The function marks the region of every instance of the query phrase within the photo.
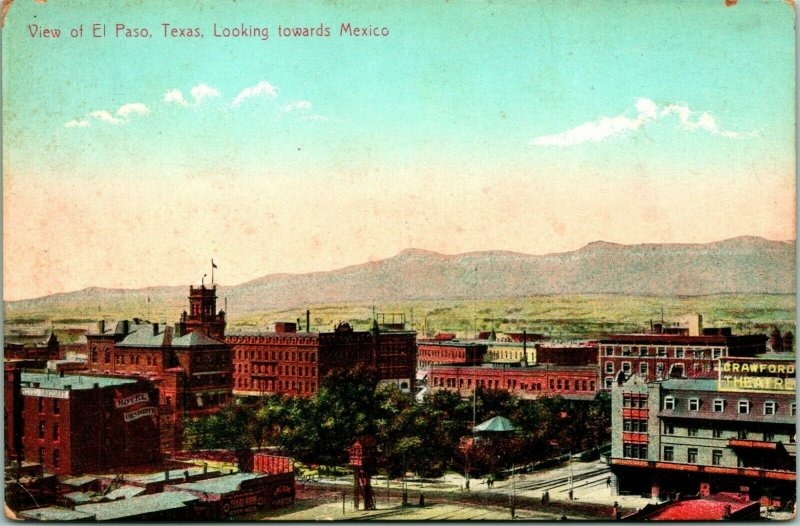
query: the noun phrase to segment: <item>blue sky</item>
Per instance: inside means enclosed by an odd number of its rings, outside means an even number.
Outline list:
[[[9,9],[3,34],[6,262],[5,297],[10,299],[94,285],[121,286],[186,282],[212,254],[225,261],[230,284],[268,273],[322,270],[388,256],[410,246],[446,252],[499,249],[536,253],[575,249],[595,239],[623,242],[703,242],[744,234],[794,239],[794,12],[784,1],[742,1],[730,8],[720,1],[646,2],[442,2],[422,3],[238,2],[40,3],[18,0]],[[89,31],[92,23],[149,28],[151,39],[31,38],[28,24]],[[214,23],[219,27],[268,26],[269,40],[213,38]],[[330,26],[331,38],[280,38],[275,32],[278,26]],[[389,28],[388,37],[338,37],[341,23]],[[164,39],[162,22],[202,29],[202,40]],[[59,278],[37,284],[24,274],[35,271]],[[145,239],[110,235],[128,229],[141,231]],[[91,263],[75,245],[76,239],[97,258]],[[143,264],[151,271],[131,278],[133,266]],[[37,232],[38,245],[21,232]],[[344,244],[337,231],[358,242]],[[266,247],[256,254],[242,247]]]

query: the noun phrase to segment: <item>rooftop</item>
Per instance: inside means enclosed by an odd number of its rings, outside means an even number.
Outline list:
[[[217,346],[224,345],[224,342],[217,340],[197,331],[194,331],[182,336],[172,339],[172,347],[189,347],[212,346]]]
[[[136,476],[126,476],[126,480],[138,483],[144,484],[156,482],[161,482],[167,480],[165,476],[165,471],[158,471],[160,472]],[[169,481],[181,481],[184,477],[184,472],[188,472],[189,477],[203,474],[203,468],[189,468],[185,469],[169,470]],[[219,472],[209,471],[206,474],[211,475]]]
[[[179,484],[172,486],[176,489],[214,494],[225,494],[237,491],[241,489],[241,483],[245,481],[260,478],[264,478],[267,476],[259,473],[238,473],[199,481]]]
[[[72,375],[67,375],[61,376],[55,373],[44,373],[22,372],[21,377],[21,383],[22,387],[33,387],[33,383],[39,383],[38,387],[44,389],[64,390],[65,386],[69,385],[71,390],[84,390],[93,389],[95,383],[101,388],[137,383],[135,379],[100,376]]]
[[[72,509],[54,506],[32,509],[19,512],[19,517],[28,520],[55,521],[63,521],[90,520],[94,518],[93,514]]]
[[[691,379],[675,378],[663,381],[661,386],[665,389],[674,390],[716,391],[718,391],[718,379]]]
[[[76,506],[75,511],[91,514],[99,521],[120,519],[184,507],[187,502],[196,501],[197,497],[185,492],[166,492],[119,500],[113,502],[90,504]]]
[[[726,506],[730,506],[730,511],[734,513],[748,506],[758,506],[758,501],[750,502],[729,494],[720,493],[709,497],[677,501],[669,504],[646,516],[646,520],[689,520],[696,521],[719,520],[724,517]]]
[[[165,325],[159,325],[156,333],[154,335],[154,325],[142,323],[138,324],[132,323],[129,327],[130,332],[123,340],[117,343],[117,347],[158,347],[169,346],[172,338],[173,327]]]

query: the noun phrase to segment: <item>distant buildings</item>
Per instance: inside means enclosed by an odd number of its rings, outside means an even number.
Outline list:
[[[721,358],[717,379],[672,379],[648,382],[637,376],[615,382],[612,392],[612,442],[611,465],[619,480],[619,490],[639,493],[648,488],[654,497],[674,493],[707,495],[721,491],[744,492],[754,499],[780,500],[794,499],[796,479],[796,412],[794,355],[770,354],[752,358]]]
[[[480,365],[483,361],[487,351],[487,347],[486,343],[469,342],[453,340],[419,340],[417,343],[418,355],[417,359],[419,368],[425,368],[438,365]]]
[[[276,323],[274,332],[251,335],[237,334],[228,335],[225,340],[232,348],[234,383],[234,394],[241,395],[286,394],[294,396],[312,396],[318,392],[321,381],[327,373],[334,370],[351,369],[359,365],[374,369],[380,381],[396,383],[401,390],[409,393],[413,388],[416,369],[416,333],[395,327],[380,327],[376,320],[371,331],[354,331],[347,322],[339,324],[334,330],[327,332],[297,332],[297,324],[290,322]]]
[[[655,324],[651,333],[614,335],[599,340],[599,362],[602,379],[602,389],[609,390],[620,377],[627,378],[635,374],[649,381],[676,377],[701,378],[713,378],[716,373],[716,366],[718,359],[731,356],[738,357],[750,357],[766,352],[767,337],[763,335],[732,335],[730,328],[702,328],[702,316],[693,316],[686,327],[665,327],[661,324]]]

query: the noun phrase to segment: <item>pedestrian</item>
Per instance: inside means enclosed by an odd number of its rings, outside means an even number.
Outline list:
[[[611,478],[609,475],[606,480],[606,484],[607,488],[610,488],[611,484]]]
[[[467,491],[469,491],[470,487],[470,481],[468,477],[466,480],[465,486]]]
[[[571,502],[573,499],[573,491],[571,488],[568,493],[568,497]]]

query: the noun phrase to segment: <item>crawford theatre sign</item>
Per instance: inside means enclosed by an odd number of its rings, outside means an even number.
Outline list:
[[[796,386],[795,376],[796,372],[796,364],[790,360],[765,360],[738,358],[720,358],[718,390],[723,391],[748,392],[794,393]]]

